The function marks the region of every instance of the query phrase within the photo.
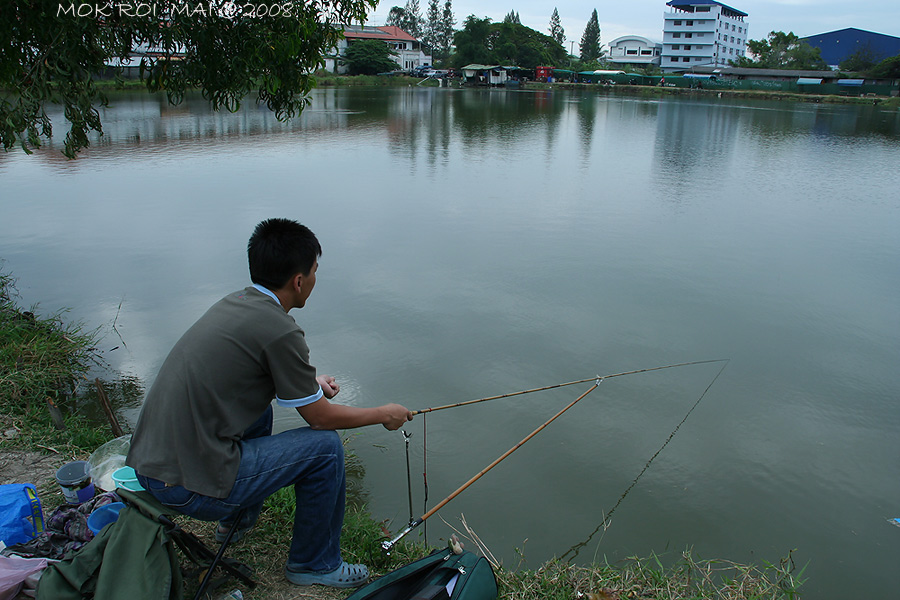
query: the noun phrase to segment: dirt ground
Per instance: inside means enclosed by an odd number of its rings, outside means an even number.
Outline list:
[[[71,459],[57,454],[26,451],[0,451],[0,484],[23,483],[32,483],[38,490],[38,494],[43,504],[56,506],[62,502],[62,494],[55,481],[55,471]]]

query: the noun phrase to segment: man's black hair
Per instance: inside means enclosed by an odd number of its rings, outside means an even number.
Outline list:
[[[256,227],[248,243],[248,253],[250,276],[252,282],[273,290],[281,289],[296,273],[309,274],[316,260],[322,253],[321,246],[314,233],[302,224],[292,220],[280,218],[272,218],[261,222]]]

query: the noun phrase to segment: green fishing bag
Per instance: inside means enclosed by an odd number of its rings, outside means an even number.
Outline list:
[[[467,550],[457,556],[448,548],[433,553],[383,576],[357,590],[346,600],[496,600],[498,593],[496,579],[490,564],[484,557],[480,557]]]

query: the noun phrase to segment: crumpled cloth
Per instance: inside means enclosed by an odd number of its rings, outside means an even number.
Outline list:
[[[121,500],[114,492],[108,492],[96,496],[92,499],[78,505],[61,505],[46,521],[46,530],[27,542],[7,547],[0,553],[4,556],[18,556],[28,558],[40,558],[61,559],[67,554],[82,547],[94,537],[87,524],[87,520],[91,512],[97,508]]]

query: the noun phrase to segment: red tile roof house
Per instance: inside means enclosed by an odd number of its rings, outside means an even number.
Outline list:
[[[409,71],[419,66],[429,66],[433,64],[431,54],[425,52],[425,46],[414,37],[396,26],[384,26],[378,27],[354,25],[344,25],[344,38],[339,42],[335,51],[327,56],[325,68],[329,72],[341,74],[347,72],[347,67],[336,60],[336,56],[342,56],[350,44],[357,40],[366,39],[381,39],[399,54],[393,57],[403,71]]]

